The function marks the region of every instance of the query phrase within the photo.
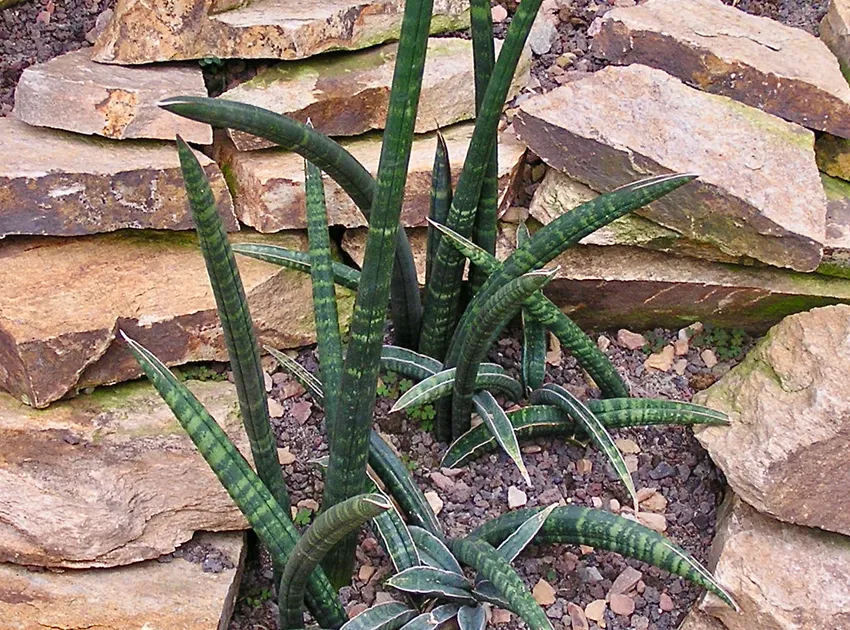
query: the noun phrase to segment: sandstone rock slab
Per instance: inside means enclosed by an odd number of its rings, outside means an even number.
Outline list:
[[[802,274],[774,268],[740,266],[666,254],[636,247],[579,245],[559,256],[551,265],[561,265],[561,270],[545,291],[550,298],[582,326],[595,329],[624,328],[643,330],[659,327],[681,328],[697,321],[725,327],[744,328],[754,332],[761,332],[787,315],[811,308],[850,301],[850,281],[816,274]],[[420,283],[424,281],[426,228],[408,229]],[[342,246],[357,263],[361,264],[365,243],[365,230],[346,230]],[[497,257],[503,261],[514,249],[516,226],[503,223],[497,243]]]
[[[823,42],[803,30],[787,26],[769,18],[754,16],[716,0],[650,0],[632,7],[616,8],[597,20],[591,28],[595,52],[610,61],[621,64],[641,64],[659,68],[702,90],[726,96],[810,128],[850,138],[850,89],[834,56]]]
[[[308,118],[318,130],[330,136],[351,136],[384,128],[398,44],[388,44],[345,55],[324,56],[297,62],[284,62],[261,72],[251,80],[225,92],[220,98],[259,106],[305,122]],[[475,118],[474,91],[469,88],[474,83],[472,41],[460,38],[430,38],[415,129],[416,133],[423,133]],[[229,130],[229,134],[238,150],[247,150],[271,147],[273,143],[240,131]],[[530,55],[526,54],[521,59],[510,94],[515,95],[528,80],[530,69]]]
[[[850,397],[847,392],[845,357],[850,356],[850,306],[838,305],[791,316],[772,328],[740,365],[699,397],[698,402],[728,412],[732,426],[721,428],[699,428],[694,433],[724,473],[729,484],[741,498],[760,511],[787,522],[850,534],[850,505],[843,490],[850,481],[850,469],[845,465],[846,453],[850,445]]]
[[[57,235],[68,236],[107,232],[127,228],[174,230],[193,229],[193,224],[174,144],[151,141],[116,141],[33,127],[11,118],[0,118],[0,237],[8,235]],[[208,157],[197,155],[210,181],[222,219],[229,230],[238,230],[231,197],[219,167]]]
[[[814,161],[812,132],[722,96],[700,92],[659,70],[636,65],[626,67],[610,67],[523,103],[514,121],[520,138],[548,164],[596,190],[607,191],[643,177],[672,171],[697,173],[700,178],[641,210],[640,214],[691,239],[711,243],[729,256],[749,256],[768,264],[812,272],[819,264],[825,227],[826,202]]]
[[[212,131],[210,126],[169,113],[155,105],[158,101],[171,96],[207,96],[200,65],[174,64],[137,68],[93,63],[90,48],[68,53],[25,69],[16,87],[14,115],[28,124],[117,139],[133,138],[174,140],[178,133],[187,143],[212,144]]]
[[[42,630],[46,628],[97,628],[101,630],[125,630],[129,628],[164,630],[223,630],[227,628],[237,594],[245,556],[244,534],[240,533],[204,534],[185,546],[182,556],[167,562],[153,560],[124,567],[58,572],[36,571],[10,564],[0,564],[0,615],[6,628],[17,630]],[[218,572],[205,570],[204,558],[214,558]]]
[[[846,0],[830,0],[827,13],[821,21],[819,30],[820,38],[829,48],[838,60],[841,67],[846,77],[850,64],[850,3]]]
[[[0,251],[0,386],[26,402],[40,408],[80,388],[137,378],[141,374],[132,357],[116,339],[119,326],[169,365],[198,361],[223,361],[227,356],[204,263],[193,233],[125,231],[116,233],[68,239],[46,237],[7,239]],[[261,343],[292,348],[315,342],[309,276],[251,259],[239,257],[240,271]],[[301,232],[262,237],[245,231],[233,237],[235,241],[258,240],[306,250],[306,236]],[[353,301],[351,293],[338,289],[341,321],[347,322]]]
[[[58,403],[45,410],[34,410],[4,393],[0,395],[0,435],[5,446],[0,464],[0,561],[25,565],[72,568],[109,567],[134,563],[170,553],[200,530],[220,531],[246,529],[247,523],[159,395],[146,380],[97,390],[93,394]],[[251,452],[240,421],[235,387],[230,382],[186,382],[247,457]]]
[[[306,228],[303,159],[296,154],[279,149],[244,152],[236,151],[232,144],[222,141],[218,148],[218,161],[224,165],[235,184],[235,203],[237,215],[241,221],[261,232]],[[436,144],[435,133],[415,138],[413,145],[401,221],[404,226],[421,226],[426,224],[430,200],[431,175]],[[325,176],[325,191],[330,224],[357,227],[368,225],[365,217],[340,187]],[[507,203],[525,149],[511,133],[502,133],[499,149],[499,172],[503,204]],[[457,179],[461,170],[473,129],[473,124],[461,124],[443,130],[448,146],[453,175]],[[381,147],[381,134],[372,134],[366,137],[341,142],[374,176],[377,171]]]
[[[105,63],[131,64],[210,57],[237,58],[300,59],[328,51],[360,49],[398,38],[405,3],[401,0],[373,0],[365,2],[346,0],[317,0],[309,2],[292,2],[288,0],[265,0],[261,2],[239,3],[210,0],[189,0],[178,3],[148,2],[144,0],[118,0],[112,20],[95,44],[94,60]],[[435,0],[431,30],[436,33],[461,29],[469,25],[468,0]]]
[[[688,238],[677,231],[662,226],[634,212],[616,220],[582,239],[580,244],[605,246],[616,245],[643,248],[713,261],[747,265],[754,264],[754,260],[748,256],[730,256],[711,244]],[[560,171],[550,168],[535,192],[529,207],[529,216],[544,225],[565,213],[598,196],[597,192]]]
[[[709,594],[699,608],[721,621],[727,630],[833,630],[850,627],[850,546],[844,536],[782,523],[759,513],[739,498],[731,497],[723,506],[718,517],[717,533],[710,554],[715,577],[730,592],[742,609],[739,614]]]
[[[823,260],[818,269],[818,273],[846,278],[850,278],[850,182],[822,174],[822,179],[827,200],[826,238],[824,242],[824,251]]]

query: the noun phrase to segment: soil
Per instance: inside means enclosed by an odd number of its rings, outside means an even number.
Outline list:
[[[513,463],[502,453],[490,453],[451,473],[452,487],[439,489],[428,475],[440,469],[440,459],[447,446],[436,442],[418,421],[401,414],[386,415],[394,398],[380,397],[376,409],[376,427],[409,459],[420,488],[436,491],[445,503],[439,517],[449,536],[462,536],[478,525],[508,511],[507,492],[512,485],[528,493],[528,508],[560,501],[617,512],[630,501],[601,452],[592,447],[582,448],[559,439],[542,439],[523,442],[524,457],[534,485],[527,489]],[[567,602],[585,606],[595,599],[604,599],[617,576],[629,565],[643,574],[634,614],[627,617],[607,612],[607,629],[674,630],[700,594],[700,590],[677,577],[613,553],[583,550],[569,545],[530,547],[516,566],[530,586],[545,578],[556,590],[557,599],[546,611],[556,624],[568,625]],[[672,426],[618,431],[614,438],[632,438],[640,447],[634,479],[637,488],[657,488],[667,501],[667,534],[704,563],[715,529],[716,509],[722,499],[723,479],[689,429]],[[704,346],[689,348],[684,375],[647,370],[643,364],[649,352],[675,340],[677,332],[658,329],[647,334],[652,349],[631,351],[618,345],[615,332],[594,336],[607,346],[607,354],[628,383],[633,396],[689,401],[695,392],[710,385],[739,360],[731,357],[708,369],[699,355]],[[293,385],[283,373],[276,372],[271,395],[281,402],[286,412],[275,424],[280,446],[297,456],[284,470],[296,506],[321,498],[322,476],[311,460],[326,454],[322,412],[313,404],[308,417],[301,409],[311,399],[306,394],[292,395]],[[268,558],[253,552],[229,630],[274,629],[276,616]],[[373,535],[364,534],[358,553],[357,573],[363,565],[376,569],[366,582],[358,579],[340,594],[349,608],[362,603],[370,605],[382,596],[382,580],[389,575],[388,563]],[[549,365],[547,380],[563,385],[584,400],[600,395],[588,382],[572,358],[563,355],[558,365]],[[521,349],[515,332],[496,343],[488,358],[515,373]],[[312,351],[302,351],[298,360],[313,371],[317,363]],[[662,593],[672,598],[673,610],[662,610],[659,604]],[[734,349],[741,357],[753,341],[748,338]],[[578,461],[591,462],[590,473],[579,472]],[[515,618],[501,628],[523,628]]]

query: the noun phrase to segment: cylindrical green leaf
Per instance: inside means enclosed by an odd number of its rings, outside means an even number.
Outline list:
[[[275,564],[282,567],[299,540],[298,532],[285,512],[225,433],[196,398],[153,354],[136,342],[124,336],[132,353],[151,382],[168,405],[181,425],[260,539],[269,551]],[[309,577],[308,607],[322,626],[336,629],[346,620],[345,613],[334,590],[321,570],[317,569]]]
[[[355,530],[370,519],[391,507],[389,500],[381,494],[367,494],[353,497],[336,505],[321,513],[296,545],[287,562],[282,576],[279,595],[280,619],[281,630],[303,628],[303,603],[307,585],[307,579],[330,549],[347,534]]]
[[[330,444],[330,459],[323,499],[323,505],[332,506],[362,491],[369,450],[369,440],[384,330],[386,305],[388,300],[401,211],[420,92],[433,4],[432,0],[407,0],[402,24],[374,197],[369,218],[369,227],[360,282],[350,326],[350,340],[344,365],[339,420]],[[350,535],[338,549],[331,564],[331,581],[340,585],[349,581],[353,564],[355,540]]]
[[[305,183],[307,224],[314,318],[316,329],[320,379],[323,384],[324,398],[323,405],[329,442],[331,442],[339,415],[339,403],[342,377],[343,351],[339,325],[337,303],[332,268],[331,249],[323,182],[321,172],[314,164],[305,161]]]
[[[551,624],[542,608],[537,604],[531,593],[508,561],[503,557],[482,537],[477,539],[449,539],[449,546],[454,555],[463,563],[475,569],[494,586],[497,591],[510,603],[511,607],[526,623],[531,630],[553,630]]]
[[[463,168],[458,181],[446,224],[462,235],[468,237],[472,230],[485,176],[492,163],[490,157],[495,148],[496,133],[502,110],[521,54],[542,0],[525,0],[518,7],[509,27],[508,32],[477,115],[475,127]],[[431,282],[426,288],[425,309],[419,351],[442,361],[457,319],[463,268],[463,257],[450,245],[441,241],[432,268]]]
[[[478,321],[469,325],[474,329],[469,331],[468,340],[461,352],[457,368],[452,405],[452,436],[458,436],[469,429],[472,405],[472,398],[478,367],[495,339],[518,311],[523,301],[536,291],[540,289],[554,277],[555,271],[536,271],[517,278],[498,291],[483,307]]]
[[[557,543],[583,545],[616,552],[627,557],[637,559],[685,578],[698,585],[711,591],[737,610],[737,606],[727,592],[719,585],[705,568],[685,551],[667,538],[638,523],[604,511],[575,506],[557,507],[548,518],[535,538],[537,544]],[[486,523],[469,534],[470,539],[480,538],[492,544],[498,544],[506,538],[533,514],[543,508],[528,508],[514,511]]]
[[[259,476],[286,513],[289,509],[289,498],[281,471],[275,438],[272,434],[259,349],[242,281],[205,173],[190,147],[178,136],[177,147],[188,198],[217,307],[237,391],[241,414]]]

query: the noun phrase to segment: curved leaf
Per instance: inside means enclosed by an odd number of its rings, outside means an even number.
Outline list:
[[[491,297],[509,282],[533,269],[539,268],[549,263],[558,255],[588,235],[623,215],[644,206],[693,180],[697,176],[690,174],[673,174],[647,178],[599,196],[562,215],[537,231],[531,239],[508,257],[499,271],[493,273],[466,309],[457,327],[444,361],[446,369],[456,365],[466,338],[474,328],[473,323],[479,318],[479,312]]]
[[[390,509],[372,518],[372,522],[394,567],[396,571],[400,571],[421,565],[422,561],[410,532],[394,505]]]
[[[442,370],[442,364],[435,359],[408,349],[390,345],[383,345],[381,352],[381,364],[384,369],[398,373],[417,381],[430,377]]]
[[[571,416],[589,435],[593,443],[604,452],[619,477],[626,487],[633,501],[635,512],[639,512],[639,507],[633,480],[622,455],[602,422],[579,400],[564,388],[558,385],[549,383],[532,393],[529,401],[533,404],[541,403],[554,405]]]
[[[381,494],[367,494],[353,497],[331,507],[320,514],[298,542],[288,559],[281,578],[279,598],[280,628],[303,628],[303,603],[306,590],[308,576],[318,567],[320,561],[337,542],[372,518],[391,507],[389,500]]]
[[[456,367],[449,370],[444,370],[425,379],[415,385],[401,396],[389,412],[397,412],[412,406],[419,406],[430,403],[451,393],[455,379]],[[503,368],[494,364],[481,364],[476,380],[475,389],[492,390],[505,394],[515,401],[521,399],[523,393],[521,384],[506,374]]]
[[[483,607],[479,606],[461,606],[457,614],[459,630],[485,630],[486,626],[486,613]]]
[[[619,553],[624,556],[636,559],[678,575],[712,592],[736,610],[737,606],[729,594],[720,586],[703,566],[669,539],[638,523],[604,511],[575,506],[556,507],[534,538],[537,544],[561,543],[585,545]],[[497,545],[503,540],[531,515],[543,508],[530,508],[513,511],[486,523],[469,534],[470,539],[480,538]]]
[[[457,366],[456,378],[453,390],[451,429],[452,435],[459,435],[469,429],[472,404],[472,396],[479,366],[493,342],[510,320],[519,310],[522,303],[527,297],[547,284],[556,274],[557,270],[541,270],[526,274],[510,282],[492,296],[483,307],[479,317],[466,338]]]
[[[375,605],[356,616],[343,625],[339,630],[397,630],[418,615],[416,611],[398,602],[393,601]]]
[[[464,576],[462,569],[443,541],[428,531],[419,527],[411,526],[410,532],[417,547],[425,551],[430,557],[436,561],[439,566],[436,568],[455,573],[460,576]]]
[[[399,503],[413,523],[429,531],[438,537],[442,537],[442,529],[433,510],[419,487],[411,476],[409,470],[390,447],[377,432],[372,431],[370,438],[369,464],[392,495]]]
[[[607,357],[587,335],[553,303],[544,296],[541,291],[529,297],[523,304],[524,310],[558,338],[563,348],[575,357],[581,367],[586,370],[597,384],[605,397],[628,397],[628,390],[625,384]],[[435,228],[446,236],[448,241],[475,265],[491,274],[501,269],[501,264],[496,258],[447,227],[435,224]]]
[[[664,400],[625,398],[612,398],[604,400],[588,400],[586,406],[608,429],[670,424],[689,426],[697,424],[719,425],[728,424],[728,419],[724,413],[690,403]],[[555,407],[547,405],[534,405],[512,410],[507,413],[518,439],[558,435],[565,437],[580,437],[584,434],[571,417]],[[462,465],[477,455],[494,450],[499,446],[484,424],[472,428],[452,443],[442,459],[441,466],[452,468]]]
[[[270,346],[264,346],[264,349],[272,355],[278,362],[283,370],[292,377],[306,390],[307,390],[318,404],[324,403],[324,395],[322,382],[294,359]]]
[[[510,421],[502,408],[491,394],[487,391],[482,391],[473,395],[472,401],[478,414],[499,445],[517,466],[526,484],[531,487],[531,480],[527,468],[524,463],[518,441]]]
[[[498,592],[510,603],[510,607],[523,619],[531,630],[553,630],[551,624],[543,610],[534,599],[531,593],[511,565],[483,539],[449,539],[449,547],[460,561],[476,570],[493,585]]]
[[[453,572],[427,567],[416,567],[401,572],[389,578],[384,584],[401,591],[414,594],[432,596],[473,605],[475,601],[470,592],[472,586],[469,581]]]
[[[273,245],[254,243],[237,243],[232,245],[232,250],[236,253],[305,273],[310,273],[311,267],[309,253]],[[334,282],[343,287],[356,291],[359,284],[360,272],[342,263],[332,262]]]
[[[558,505],[555,503],[537,512],[531,516],[524,522],[499,545],[497,549],[498,553],[509,562],[513,562],[516,558],[534,538],[540,530],[551,513]]]
[[[149,351],[122,333],[122,336],[145,373],[242,513],[252,528],[269,551],[276,564],[283,565],[297,544],[300,536],[288,516],[224,432],[192,393]],[[335,591],[321,570],[317,569],[309,577],[308,607],[322,626],[332,628],[344,623],[346,616]]]

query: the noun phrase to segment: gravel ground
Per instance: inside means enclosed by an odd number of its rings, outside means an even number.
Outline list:
[[[0,116],[5,116],[11,111],[14,100],[14,88],[23,70],[32,64],[46,61],[58,55],[90,45],[85,36],[94,28],[98,14],[114,5],[114,0],[27,0],[21,3],[0,11]]]
[[[393,398],[380,398],[377,407],[377,426],[411,462],[415,477],[424,491],[435,490],[445,503],[439,517],[449,536],[462,536],[485,521],[508,511],[507,494],[511,485],[527,493],[527,507],[560,501],[617,512],[630,501],[603,456],[593,447],[582,448],[558,439],[538,439],[522,444],[534,487],[527,489],[514,465],[501,452],[486,455],[435,482],[430,473],[440,471],[439,461],[446,448],[404,414],[386,415]],[[572,602],[584,607],[595,599],[604,599],[617,576],[630,566],[642,573],[632,615],[619,615],[607,610],[606,627],[612,630],[674,630],[701,592],[679,578],[616,554],[560,545],[531,548],[516,565],[529,585],[534,586],[542,577],[556,589],[556,600],[546,609],[550,617],[570,628],[566,605]],[[629,454],[637,488],[656,488],[667,525],[667,534],[702,561],[714,535],[716,509],[722,499],[722,478],[704,451],[687,428],[667,427],[618,431],[615,438],[633,440],[640,452]],[[280,445],[295,456],[285,471],[295,505],[310,509],[321,495],[322,477],[309,461],[326,453],[321,411],[280,372],[274,374],[272,396],[280,401],[285,411],[276,424]],[[634,396],[689,400],[695,391],[707,387],[738,360],[722,361],[709,370],[700,355],[702,348],[691,347],[685,357],[688,366],[683,375],[648,370],[644,365],[648,351],[628,350],[617,343],[616,334],[602,335],[607,354],[626,379]],[[271,593],[271,573],[267,558],[253,556],[229,630],[275,628],[276,608]],[[374,537],[365,533],[358,551],[358,577],[352,588],[343,589],[342,596],[349,609],[390,596],[380,586],[390,569]],[[564,385],[582,399],[598,396],[571,358],[563,355],[559,365],[550,365],[547,379]],[[489,359],[515,371],[520,349],[515,335],[499,340]],[[656,349],[675,339],[676,331],[656,330],[646,336]],[[309,369],[315,369],[315,355],[305,350],[299,358]],[[505,628],[523,627],[514,619],[498,625]],[[742,354],[751,342],[748,338],[740,348]]]

